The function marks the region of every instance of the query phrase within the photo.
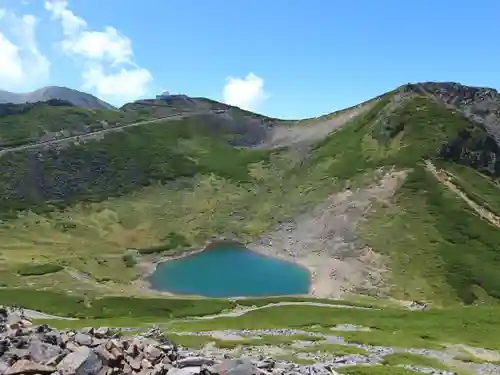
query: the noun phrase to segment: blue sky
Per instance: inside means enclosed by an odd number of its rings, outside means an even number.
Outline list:
[[[0,0],[0,88],[16,91],[27,91],[46,85],[60,85],[88,91],[116,105],[141,97],[151,96],[163,89],[192,96],[204,96],[240,105],[272,116],[295,118],[315,116],[358,103],[408,82],[437,80],[500,88],[500,0],[469,1],[323,0],[213,0],[181,1],[159,0]]]

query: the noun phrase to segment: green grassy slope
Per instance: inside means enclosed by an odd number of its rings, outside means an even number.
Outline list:
[[[204,111],[222,110],[229,111],[232,116],[243,117],[243,116],[267,120],[283,122],[280,119],[272,118],[252,112],[233,106],[206,98],[196,98],[186,97],[182,95],[174,95],[167,99],[155,99],[141,100],[125,104],[119,110],[126,113],[137,113],[152,118],[157,118],[174,115],[174,114]]]
[[[391,166],[413,170],[391,204],[379,204],[361,230],[362,238],[376,251],[389,257],[392,274],[393,296],[403,299],[428,299],[444,303],[457,302],[473,303],[477,300],[488,300],[490,296],[499,299],[500,278],[497,271],[500,267],[499,230],[477,216],[466,203],[438,183],[436,179],[424,170],[419,162],[425,158],[436,158],[444,146],[458,134],[471,126],[467,119],[423,98],[416,98],[407,102],[388,115],[366,123],[345,128],[318,145],[309,162],[312,166],[324,163],[330,166],[322,172],[327,176],[347,179],[373,168]],[[495,212],[498,204],[497,185],[493,180],[468,167],[448,161],[447,166],[460,177],[461,187],[481,204]],[[474,133],[485,136],[485,131],[476,126]],[[455,159],[468,165],[468,159]]]
[[[80,289],[95,293],[140,293],[128,284],[138,276],[139,270],[127,249],[174,253],[201,246],[212,237],[229,237],[248,242],[263,234],[279,221],[312,207],[333,193],[343,190],[348,183],[351,187],[362,186],[377,178],[377,170],[406,170],[410,175],[391,203],[376,203],[373,212],[359,229],[360,240],[387,258],[391,274],[392,294],[399,298],[427,299],[442,303],[473,302],[500,298],[500,278],[493,273],[500,265],[495,245],[499,243],[497,229],[477,217],[466,204],[426,172],[421,164],[422,159],[445,158],[451,169],[469,171],[466,180],[471,189],[481,189],[483,202],[494,208],[494,193],[486,187],[496,188],[494,183],[456,163],[471,165],[460,142],[460,152],[446,152],[461,134],[473,130],[477,140],[488,138],[483,130],[470,124],[466,119],[425,98],[417,97],[394,103],[392,93],[383,97],[372,110],[354,119],[338,131],[317,144],[304,159],[298,160],[295,153],[285,149],[270,151],[234,148],[226,142],[232,135],[230,131],[215,133],[194,120],[151,124],[108,135],[104,139],[54,152],[48,150],[41,158],[31,153],[12,153],[1,157],[0,187],[2,220],[0,227],[0,282],[9,286],[34,286],[59,290]],[[65,269],[50,273],[26,276],[20,271],[33,261],[45,265],[62,265]]]
[[[372,328],[370,332],[335,332],[352,342],[388,346],[441,348],[447,344],[457,344],[462,343],[485,348],[500,349],[500,345],[497,339],[499,331],[497,321],[498,307],[458,307],[440,310],[436,309],[425,312],[412,312],[405,310],[388,308],[380,310],[340,309],[325,307],[303,306],[280,306],[265,309],[255,310],[238,317],[220,317],[208,320],[198,320],[183,322],[174,322],[169,328],[179,331],[197,332],[213,330],[293,328],[333,334],[330,328],[340,324],[353,324]]]
[[[363,236],[371,247],[391,258],[393,291],[395,296],[402,299],[428,299],[445,303],[461,302],[470,303],[490,297],[500,298],[500,279],[497,274],[500,263],[500,254],[498,250],[500,231],[485,221],[480,219],[465,202],[437,182],[435,178],[418,165],[405,182],[392,203],[387,205],[379,204],[376,208],[376,213],[368,220],[363,229]]]
[[[488,174],[481,173],[477,170],[467,166],[454,163],[447,162],[439,164],[452,178],[453,183],[459,187],[464,192],[473,200],[481,206],[486,208],[493,213],[500,215],[500,201],[499,197],[500,191],[500,185],[498,179]]]
[[[57,132],[63,130],[70,131],[82,131],[86,125],[89,131],[93,131],[102,129],[101,121],[105,121],[110,125],[120,123],[122,124],[137,121],[146,117],[136,112],[124,112],[116,110],[106,109],[96,110],[76,107],[67,102],[56,100],[51,100],[46,102],[31,103],[25,104],[0,104],[0,147],[11,147],[27,143],[34,142],[44,135],[49,132]]]
[[[3,215],[28,208],[35,212],[49,211],[55,207],[63,207],[83,201],[102,201],[110,197],[119,196],[132,192],[152,183],[163,183],[200,174],[213,174],[230,180],[241,181],[251,180],[248,169],[248,164],[265,159],[268,153],[264,151],[248,151],[231,147],[223,138],[231,136],[230,132],[215,134],[195,120],[188,120],[151,123],[136,127],[127,128],[120,132],[107,135],[103,139],[61,149],[40,150],[36,152],[29,150],[8,153],[0,159],[0,193],[4,198],[0,203],[0,208]]]

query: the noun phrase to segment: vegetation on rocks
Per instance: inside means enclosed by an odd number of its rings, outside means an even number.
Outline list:
[[[347,375],[413,375],[422,374],[419,372],[400,367],[390,366],[380,366],[369,367],[360,365],[358,366],[346,366],[341,370],[342,374]]]
[[[251,311],[239,317],[221,317],[214,319],[200,321],[196,320],[187,322],[175,322],[168,327],[175,331],[183,331],[194,332],[218,330],[245,329],[265,329],[292,328],[317,331],[316,325],[324,328],[321,332],[343,336],[348,340],[356,343],[402,347],[442,349],[445,344],[467,344],[473,346],[499,350],[500,344],[497,339],[499,333],[496,318],[498,311],[498,307],[469,307],[432,310],[424,313],[391,308],[380,310],[347,309],[328,307],[300,306],[279,306],[270,308]],[[329,329],[339,324],[353,324],[373,328],[370,332],[334,332]]]
[[[414,365],[419,367],[439,369],[446,370],[450,368],[445,365],[440,361],[426,356],[416,354],[408,353],[394,353],[388,355],[384,357],[383,364],[386,365],[396,366],[399,365]]]

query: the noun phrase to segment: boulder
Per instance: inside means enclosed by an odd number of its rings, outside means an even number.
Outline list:
[[[55,367],[48,366],[30,361],[30,360],[23,359],[18,361],[5,371],[3,375],[32,374],[50,374],[55,371]]]
[[[100,339],[109,337],[110,333],[110,329],[106,327],[101,327],[97,329],[96,328],[93,332],[93,334],[96,338],[100,338]]]
[[[189,367],[200,366],[205,365],[210,366],[214,365],[215,361],[209,358],[199,357],[186,357],[188,358],[181,359],[177,361],[177,366],[180,368]]]
[[[5,361],[1,359],[0,360],[0,374],[4,374],[10,366]]]
[[[22,318],[19,314],[15,313],[12,313],[8,315],[7,320],[7,325],[12,326],[16,325],[20,327],[23,319]]]
[[[167,375],[189,375],[198,374],[200,371],[200,367],[187,367],[183,368],[172,368],[168,370]]]
[[[55,357],[60,355],[64,351],[60,347],[43,342],[37,338],[35,338],[30,341],[28,349],[29,357],[34,361],[38,363],[45,363]]]
[[[93,341],[92,336],[88,335],[89,334],[77,333],[73,338],[74,341],[78,344],[82,346],[91,346]]]
[[[151,344],[149,344],[145,347],[144,351],[146,358],[153,361],[158,359],[163,355],[163,351]]]
[[[226,375],[254,375],[260,372],[253,366],[252,362],[248,359],[232,359],[230,360],[225,360],[208,368],[208,370],[211,374]]]
[[[97,374],[103,366],[102,361],[97,354],[87,347],[80,347],[75,351],[66,356],[62,361],[58,364],[57,369],[61,375],[80,375]]]

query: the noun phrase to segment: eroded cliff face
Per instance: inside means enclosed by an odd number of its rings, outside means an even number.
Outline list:
[[[458,110],[466,116],[470,120],[483,125],[488,132],[495,138],[496,142],[500,144],[500,93],[495,89],[483,87],[472,87],[453,82],[422,82],[424,83],[410,84],[401,87],[401,91],[406,92],[413,92],[426,95],[443,104]]]

